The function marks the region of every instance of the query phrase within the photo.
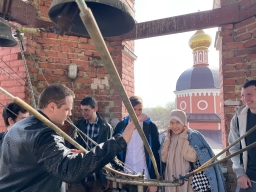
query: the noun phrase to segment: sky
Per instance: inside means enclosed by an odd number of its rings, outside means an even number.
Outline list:
[[[163,36],[138,40],[135,41],[135,54],[137,58],[135,62],[135,94],[142,97],[145,108],[161,106],[165,107],[167,103],[175,101],[175,96],[174,92],[176,88],[176,83],[180,75],[187,69],[193,67],[193,60],[192,51],[188,44],[189,40],[196,31],[188,32]],[[137,22],[142,22],[175,16],[202,11],[211,10],[213,7],[213,0],[180,0],[176,1],[172,0],[135,0],[135,18]],[[212,37],[212,43],[209,49],[208,57],[210,66],[219,68],[219,53],[214,46],[215,36],[218,28],[204,29],[204,31]]]

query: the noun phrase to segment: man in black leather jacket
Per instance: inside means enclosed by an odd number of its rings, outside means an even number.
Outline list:
[[[126,129],[122,136],[118,135],[94,148],[87,153],[76,153],[65,146],[63,137],[60,136],[34,116],[33,115],[16,123],[7,133],[4,138],[2,145],[2,149],[0,157],[0,192],[60,192],[62,181],[69,183],[78,182],[97,170],[101,168],[113,159],[120,151],[125,149],[131,138],[135,126],[132,124],[129,125],[129,129]],[[39,98],[39,112],[54,123],[58,125],[63,125],[67,117],[71,115],[74,93],[68,88],[62,85],[54,84],[47,87],[42,93]]]

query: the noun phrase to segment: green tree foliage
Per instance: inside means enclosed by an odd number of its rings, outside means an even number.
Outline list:
[[[171,110],[175,109],[175,102],[170,102],[166,104],[166,107],[158,106],[159,107],[149,108],[145,108],[143,109],[143,113],[149,116],[154,123],[156,123],[157,127],[160,129],[166,129],[169,124],[169,115],[171,111]]]

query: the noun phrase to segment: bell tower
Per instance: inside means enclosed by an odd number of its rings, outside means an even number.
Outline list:
[[[202,30],[198,30],[189,40],[189,45],[192,50],[193,58],[193,66],[182,73],[178,79],[174,93],[176,94],[176,100],[177,108],[183,110],[187,113],[188,122],[188,126],[193,129],[199,130],[205,137],[210,144],[215,148],[221,149],[221,135],[220,98],[220,79],[219,71],[216,67],[211,67],[208,62],[208,49],[212,41],[211,37]]]

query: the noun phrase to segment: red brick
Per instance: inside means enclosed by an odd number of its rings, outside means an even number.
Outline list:
[[[78,43],[76,42],[71,42],[61,41],[60,44],[61,46],[65,46],[69,47],[76,48],[78,47]]]
[[[224,78],[223,83],[226,85],[234,85],[235,84],[235,80],[233,79],[227,79],[229,80],[225,79]]]
[[[245,62],[245,58],[241,57],[232,57],[234,58],[230,58],[222,59],[222,64],[230,64],[241,63]]]
[[[240,35],[247,32],[247,28],[246,27],[242,27],[244,28],[238,29],[235,33],[236,35]]]
[[[239,36],[238,35],[236,39],[238,42],[248,40],[252,38],[252,33],[247,33],[243,34]]]
[[[79,40],[80,43],[88,43],[88,38],[84,38],[80,37]]]
[[[76,54],[68,54],[68,58],[71,59],[77,59],[78,57],[78,55]]]
[[[96,47],[92,45],[88,44],[79,44],[78,47],[84,49],[92,50],[96,50]]]
[[[55,70],[53,71],[55,75],[64,75],[65,73],[65,71],[61,70]]]
[[[0,54],[1,56],[10,54],[11,53],[11,49],[9,48],[10,49],[6,49],[0,50]],[[19,50],[20,52],[20,49]]]
[[[59,35],[57,34],[51,33],[47,33],[47,37],[50,38],[52,38],[57,39]]]
[[[234,55],[234,51],[232,50],[230,51],[223,51],[222,53],[222,57],[227,58],[235,56]]]
[[[220,35],[221,37],[230,36],[231,35],[231,31],[230,30],[226,30],[224,31],[220,31]]]
[[[247,40],[249,41],[245,42],[244,47],[247,47],[245,48],[250,47],[255,47],[256,45],[256,39],[251,39],[253,40]]]
[[[253,31],[256,29],[256,23],[253,24],[248,26],[247,29],[248,32]]]
[[[247,56],[246,57],[246,61],[251,62],[249,61],[256,60],[256,54],[251,54]]]
[[[251,18],[245,20],[239,23],[234,25],[234,28],[237,29],[245,26],[251,24],[255,22],[255,17],[251,17]]]
[[[255,50],[248,48],[247,49],[235,50],[235,56],[234,54],[235,57],[245,55],[252,54],[256,53],[256,50]]]
[[[222,26],[221,25],[221,30],[224,30],[222,31],[227,30],[233,29],[233,24],[227,24]]]
[[[244,48],[244,43],[239,42],[237,43],[232,43],[224,44],[222,48],[222,50],[228,50],[239,49]]]
[[[243,69],[241,70],[246,69],[244,70],[248,69],[248,65],[243,63],[241,64],[236,64],[235,67],[236,70],[240,70]]]
[[[70,36],[69,39],[70,41],[74,41],[78,42],[79,40],[79,38],[75,36]]]

